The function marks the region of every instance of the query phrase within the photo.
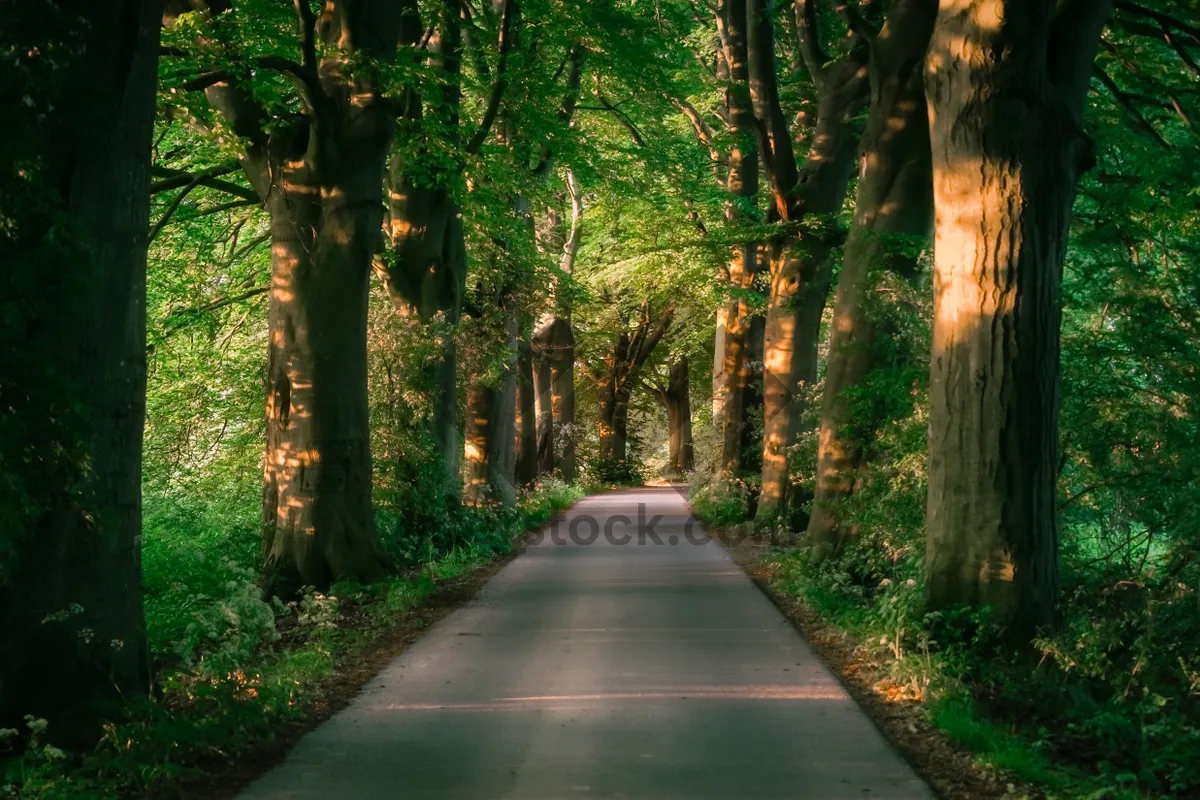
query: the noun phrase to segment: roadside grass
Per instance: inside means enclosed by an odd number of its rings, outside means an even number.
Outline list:
[[[994,656],[984,633],[973,640],[939,644],[934,637],[941,635],[949,639],[947,620],[923,614],[921,610],[921,587],[917,581],[889,582],[877,593],[848,591],[848,585],[830,577],[830,571],[810,566],[803,548],[773,548],[763,558],[769,565],[769,583],[774,590],[796,599],[853,643],[860,663],[873,665],[874,691],[891,702],[919,703],[927,720],[944,736],[969,750],[978,762],[987,764],[1037,788],[1046,800],[1135,800],[1155,796],[1139,790],[1136,780],[1123,781],[1113,776],[1093,774],[1053,757],[1053,731],[1032,729],[993,718],[973,697],[981,691],[979,675],[986,674],[986,682],[1001,680],[1018,681],[1017,672],[996,664],[982,669],[977,661]],[[970,620],[970,627],[986,628],[986,621]],[[1014,786],[1011,798],[1029,797]]]
[[[318,718],[327,692],[345,671],[359,673],[381,647],[391,647],[404,626],[421,626],[420,609],[440,591],[511,552],[524,531],[539,527],[583,496],[582,490],[551,480],[523,496],[517,509],[502,513],[465,511],[450,549],[407,567],[391,579],[367,587],[344,582],[323,593],[307,590],[293,602],[264,601],[257,584],[255,528],[221,514],[177,513],[149,514],[145,565],[146,613],[158,678],[151,698],[133,701],[115,712],[100,741],[90,753],[66,753],[52,745],[45,721],[29,718],[26,731],[0,731],[0,779],[0,797],[63,798],[167,795],[180,782],[197,778],[270,744],[284,729]]]

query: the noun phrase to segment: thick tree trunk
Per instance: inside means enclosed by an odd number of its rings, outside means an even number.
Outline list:
[[[725,187],[730,197],[725,210],[726,221],[731,227],[758,223],[758,213],[754,205],[759,186],[759,154],[755,143],[753,106],[750,92],[747,53],[747,0],[720,0],[717,18],[728,81],[725,102],[732,139]],[[734,295],[725,303],[723,340],[717,348],[723,353],[720,386],[714,385],[714,400],[721,405],[722,452],[720,464],[723,472],[733,475],[742,473],[744,445],[747,436],[746,393],[750,380],[750,364],[747,355],[747,338],[751,325],[745,293],[749,291],[758,268],[758,244],[746,243],[735,247],[728,267],[723,276]]]
[[[364,163],[362,177],[322,188],[311,173],[286,171],[268,204],[272,220],[272,288],[268,317],[269,333],[266,484],[264,495],[264,569],[270,583],[282,592],[309,585],[323,588],[345,577],[368,583],[383,577],[386,563],[375,536],[367,394],[366,322],[369,267],[380,224],[380,213],[364,213],[363,197],[378,196],[371,183],[382,181],[382,152],[374,163]],[[312,200],[324,194],[324,202]]]
[[[599,457],[601,461],[616,463],[624,463],[627,458],[628,432],[628,412],[629,392],[623,389],[618,389],[611,386],[601,386],[599,402]]]
[[[390,252],[383,278],[394,303],[415,308],[423,319],[430,319],[440,312],[451,326],[456,326],[460,318],[466,278],[466,255],[461,212],[444,187],[415,187],[398,155],[392,157],[390,170],[389,235]],[[437,366],[438,376],[433,419],[434,434],[447,493],[456,496],[461,489],[460,468],[461,443],[458,428],[458,372],[455,328],[443,332],[441,361]]]
[[[788,517],[790,481],[788,454],[797,437],[816,375],[820,325],[828,293],[832,267],[830,257],[838,239],[827,222],[824,231],[807,233],[798,239],[787,238],[772,247],[770,295],[767,308],[764,348],[764,415],[762,485],[755,519],[762,525]],[[853,170],[860,131],[856,119],[867,98],[868,82],[862,62],[851,58],[830,65],[822,84],[812,144],[796,178],[796,194],[788,199],[788,216],[795,222],[807,215],[833,215],[840,211]],[[781,142],[787,131],[777,137]]]
[[[515,428],[517,393],[517,321],[515,315],[506,309],[497,308],[504,316],[505,355],[498,381],[491,385],[474,384],[468,391],[465,455],[466,470],[463,501],[469,505],[478,506],[496,503],[509,507],[516,505],[515,463]]]
[[[537,471],[541,474],[552,474],[555,468],[555,430],[552,397],[552,366],[550,360],[539,355],[534,360],[535,407],[537,439],[536,443]]]
[[[557,465],[558,471],[564,481],[571,483],[575,481],[577,473],[576,446],[578,439],[578,430],[575,413],[575,372],[574,349],[572,345],[570,359],[552,368],[551,385],[553,414],[557,425],[555,446],[562,454],[558,456]]]
[[[922,71],[923,60],[937,10],[932,3],[917,0],[901,0],[892,6],[884,29],[873,46],[871,62],[872,96],[861,151],[855,210],[839,274],[827,360],[820,430],[816,490],[808,531],[809,541],[823,553],[836,552],[852,531],[839,524],[840,507],[853,493],[869,435],[884,421],[851,417],[853,395],[878,363],[882,354],[901,346],[880,323],[888,299],[878,294],[887,275],[909,282],[915,275],[920,245],[932,228],[932,179]]]
[[[526,339],[519,344],[519,353],[517,383],[516,424],[516,467],[515,472],[517,484],[521,486],[530,486],[538,475],[538,446],[534,375],[531,347]]]
[[[712,369],[712,419],[723,426],[724,410],[728,395],[729,378],[725,370],[725,363],[727,348],[727,338],[728,304],[723,304],[717,309],[716,318],[714,344],[714,355]]]
[[[1036,627],[1053,625],[1058,578],[1055,507],[1061,273],[1076,182],[1090,165],[1091,147],[1079,123],[1097,41],[1109,5],[1102,3],[1025,4],[1013,0],[943,1],[926,63],[936,212],[934,325],[931,364],[926,568],[929,605],[937,609],[959,604],[990,606],[1017,642],[1025,642]]]
[[[571,482],[575,479],[575,443],[577,438],[575,424],[574,375],[575,350],[569,316],[548,316],[540,322],[534,335],[532,344],[537,362],[539,437],[539,459],[546,472],[557,470],[564,481]]]
[[[368,284],[382,224],[384,171],[394,132],[394,109],[375,83],[373,70],[357,68],[361,61],[386,63],[396,54],[404,9],[383,0],[366,0],[349,9],[346,2],[330,0],[315,20],[307,3],[299,6],[301,21],[325,48],[303,48],[303,114],[275,118],[234,75],[205,89],[209,100],[244,144],[242,164],[271,215],[272,259],[263,512],[264,573],[269,588],[284,592],[308,585],[323,588],[343,578],[368,583],[382,577],[388,567],[375,533],[367,392],[366,316]],[[184,6],[208,5],[213,12],[228,12],[226,2],[191,0]]]
[[[665,390],[660,395],[668,414],[669,447],[668,472],[672,477],[681,478],[694,469],[694,453],[692,437],[690,398],[690,384],[688,362],[685,357],[676,361],[671,365]]]
[[[9,109],[12,122],[25,122],[43,141],[17,141],[17,146],[42,151],[26,161],[18,194],[30,193],[78,223],[78,227],[40,216],[38,208],[4,207],[6,222],[36,215],[7,229],[17,262],[4,268],[50,269],[27,256],[61,257],[82,240],[77,262],[55,264],[55,276],[11,276],[24,291],[46,289],[46,296],[4,297],[24,302],[16,312],[32,314],[24,341],[5,343],[40,358],[25,374],[0,377],[8,392],[37,395],[43,388],[12,382],[47,373],[65,392],[60,409],[29,409],[17,430],[48,430],[4,468],[6,482],[29,482],[32,493],[4,510],[14,531],[0,565],[0,640],[6,644],[0,663],[0,726],[23,730],[25,713],[49,720],[49,739],[74,747],[94,746],[110,705],[147,693],[151,679],[141,594],[141,460],[145,405],[145,277],[149,203],[149,167],[161,5],[140,0],[102,3],[62,2],[63,20],[8,20],[14,27],[2,37],[22,61],[25,53],[48,42],[11,42],[24,30],[52,31],[58,25],[75,28],[61,43],[53,97],[33,96],[29,109]]]

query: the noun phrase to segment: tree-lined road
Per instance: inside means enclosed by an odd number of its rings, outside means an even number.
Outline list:
[[[579,503],[559,526],[558,545],[545,535],[491,580],[473,603],[445,618],[374,679],[350,706],[304,738],[282,764],[244,791],[243,798],[680,798],[930,799],[931,792],[879,733],[789,623],[715,541],[703,543],[699,524],[691,521],[682,496],[669,488],[597,495]],[[639,505],[645,529],[657,514],[663,518],[638,537]]]

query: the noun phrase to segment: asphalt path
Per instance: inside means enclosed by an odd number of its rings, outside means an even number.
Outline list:
[[[666,488],[595,495],[583,501],[494,577],[470,604],[444,618],[372,680],[348,707],[303,738],[283,762],[244,791],[241,798],[463,798],[641,798],[695,800],[707,798],[916,799],[934,795],[890,746],[792,626],[715,541],[710,541],[677,490]]]

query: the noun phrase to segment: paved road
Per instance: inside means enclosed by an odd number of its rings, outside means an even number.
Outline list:
[[[895,753],[786,620],[715,542],[693,544],[703,536],[679,494],[666,488],[599,495],[577,504],[559,530],[560,546],[546,537],[496,575],[472,604],[444,618],[371,682],[351,705],[303,739],[284,763],[244,791],[242,798],[480,798],[679,798],[810,798],[814,800],[932,798],[929,789]],[[646,529],[654,515],[665,516],[638,540],[639,505]]]

